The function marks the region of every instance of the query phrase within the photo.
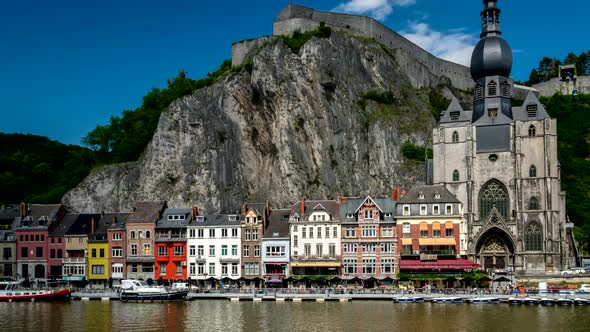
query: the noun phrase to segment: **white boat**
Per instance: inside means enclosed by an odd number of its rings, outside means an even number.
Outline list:
[[[577,305],[586,305],[590,304],[590,300],[581,298],[575,298],[574,300],[574,304]]]
[[[539,300],[535,298],[527,297],[522,300],[524,304],[531,305],[537,305],[539,302]]]
[[[565,298],[558,298],[556,301],[557,304],[560,305],[573,305],[574,303],[575,302],[571,299]]]
[[[510,297],[508,300],[509,303],[512,304],[523,304],[523,299],[515,297]]]
[[[416,297],[400,296],[402,297],[397,298],[397,302],[402,303],[411,303],[424,302],[424,297]]]
[[[488,303],[499,303],[500,301],[501,300],[497,297],[476,297],[478,298],[473,298],[469,301],[472,303],[483,303],[481,304]]]
[[[150,286],[145,282],[140,280],[122,280],[121,285],[121,290],[120,299],[123,301],[166,301],[181,300],[185,299],[188,293],[188,289],[176,289],[169,290],[164,287]]]
[[[556,303],[555,299],[549,298],[541,298],[540,303],[542,305],[554,305]]]
[[[464,298],[458,297],[444,296],[446,297],[437,297],[432,299],[433,302],[436,303],[461,303],[465,300],[462,299]]]

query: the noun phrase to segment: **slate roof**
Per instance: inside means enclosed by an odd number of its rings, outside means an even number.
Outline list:
[[[92,220],[96,223],[102,218],[100,214],[80,214],[76,220],[72,225],[66,232],[66,235],[87,235],[91,233],[92,227]]]
[[[108,230],[125,230],[125,225],[127,217],[132,213],[106,213],[101,217],[101,222],[104,223],[105,227]]]
[[[407,192],[405,196],[401,198],[398,204],[418,204],[441,203],[461,203],[457,198],[442,185],[437,185],[433,186],[418,186],[411,189]],[[440,199],[436,199],[435,196],[436,193],[440,194]],[[424,196],[424,199],[420,199],[421,192]]]
[[[269,224],[263,235],[263,239],[282,238],[289,238],[289,223],[290,209],[272,209],[269,218]]]
[[[157,222],[160,218],[161,214],[167,206],[165,201],[160,201],[158,202],[136,202],[134,208],[133,212],[129,215],[127,219],[127,223],[153,223]]]
[[[550,117],[545,108],[543,104],[539,101],[537,97],[533,91],[529,91],[529,92],[522,106],[520,107],[513,107],[513,114],[514,120],[528,121],[535,120],[540,120],[545,119]],[[529,117],[527,110],[527,105],[537,105],[536,117]]]
[[[439,123],[466,122],[471,122],[473,112],[468,110],[468,111],[464,110],[460,104],[457,98],[453,96],[453,98],[447,110],[443,113],[441,115]],[[458,113],[459,117],[454,120],[451,118],[451,114],[456,113],[454,112]]]
[[[32,204],[28,206],[27,216],[21,220],[19,228],[24,227],[28,228],[35,227],[46,227],[50,226],[52,222],[56,221],[59,212],[62,207],[62,204]],[[42,217],[47,217],[47,221],[40,223],[39,222]]]
[[[78,218],[80,214],[74,213],[69,213],[64,216],[64,217],[60,222],[55,224],[52,228],[49,233],[49,236],[56,237],[62,237],[66,235],[66,234]]]
[[[195,220],[190,222],[189,226],[202,227],[225,226],[223,225],[232,226],[236,226],[241,225],[241,214],[207,214],[209,215],[197,216]],[[229,216],[235,216],[235,220],[230,220]],[[203,221],[199,221],[201,216],[203,217]]]
[[[263,216],[264,212],[264,210],[266,207],[266,203],[244,203],[242,207],[243,207],[243,212],[244,210],[246,214],[250,208],[253,208],[259,216]]]
[[[334,200],[305,200],[304,207],[304,212],[302,216],[301,212],[301,208],[302,202],[300,201],[296,203],[292,206],[290,215],[293,216],[296,214],[303,220],[307,220],[309,215],[314,212],[314,208],[318,207],[320,204],[324,208],[326,212],[330,215],[332,220],[340,220],[340,208],[338,202]]]
[[[162,214],[162,216],[158,222],[155,228],[186,228],[190,222],[191,214],[191,209],[185,208],[167,208]],[[170,215],[182,215],[186,218],[183,220],[169,220],[168,217]]]
[[[0,223],[4,223],[4,221],[8,222],[12,222],[15,218],[20,217],[20,205],[18,204],[12,204],[2,207],[0,210]]]

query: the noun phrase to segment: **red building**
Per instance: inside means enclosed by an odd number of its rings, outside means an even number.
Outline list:
[[[108,213],[103,215],[101,220],[107,229],[108,251],[108,271],[109,283],[113,285],[120,285],[120,280],[127,278],[125,267],[127,253],[126,246],[127,240],[125,222],[129,213]]]
[[[155,278],[160,281],[186,280],[188,275],[187,272],[187,227],[191,219],[191,210],[183,208],[167,208],[156,225],[155,250]],[[194,251],[194,248],[190,249]]]

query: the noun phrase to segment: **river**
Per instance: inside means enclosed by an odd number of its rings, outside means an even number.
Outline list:
[[[73,301],[69,303],[0,303],[1,331],[143,331],[359,331],[574,331],[590,331],[590,306],[580,307],[552,307],[496,304],[434,304],[428,303],[402,304],[386,301],[327,302],[323,303],[309,302],[233,302],[225,300],[199,300],[201,301],[166,303],[131,303],[90,301],[90,302]]]

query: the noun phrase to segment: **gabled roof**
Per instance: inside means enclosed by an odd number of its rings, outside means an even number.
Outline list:
[[[60,222],[55,224],[52,228],[49,233],[49,236],[58,237],[62,237],[66,235],[66,234],[79,217],[79,214],[75,213],[69,213],[64,216],[64,217]]]
[[[299,214],[299,217],[304,220],[307,220],[309,215],[315,211],[314,208],[321,205],[327,213],[331,216],[332,220],[340,220],[339,205],[337,201],[333,200],[305,200],[303,212],[302,214],[302,202],[300,201],[296,203],[291,207],[290,211],[291,211],[290,215]]]
[[[26,217],[21,220],[19,227],[49,227],[52,223],[58,219],[60,210],[62,209],[62,204],[30,204],[27,210]],[[43,218],[47,219],[43,222],[39,223]]]
[[[442,185],[436,185],[432,186],[418,186],[411,189],[406,193],[406,195],[399,200],[398,204],[419,204],[442,203],[461,203],[455,196]],[[435,198],[436,193],[440,195],[439,199]],[[420,198],[421,193],[425,197],[421,200]]]
[[[136,202],[133,211],[127,218],[127,223],[156,223],[160,218],[161,214],[167,206],[165,201],[160,201],[156,202]]]
[[[441,114],[439,123],[465,122],[470,122],[472,118],[472,111],[465,111],[460,104],[459,100],[454,96],[449,106],[445,112]]]
[[[523,121],[532,120],[540,120],[545,119],[550,117],[546,110],[544,106],[539,100],[536,95],[533,91],[529,91],[522,106],[520,107],[513,107],[513,114],[514,120],[519,120]],[[527,110],[528,105],[537,105],[536,116],[530,118]]]
[[[95,222],[94,226],[96,230],[96,225],[101,218],[101,214],[80,214],[76,220],[65,234],[66,236],[71,235],[75,236],[78,235],[87,235],[91,233],[92,229],[92,223]]]
[[[155,228],[185,228],[190,223],[191,213],[191,209],[187,208],[167,208],[162,214],[162,216],[158,222]],[[169,220],[168,216],[184,216],[183,220],[179,219],[175,219]]]
[[[101,217],[101,222],[105,224],[105,227],[109,230],[124,230],[127,217],[131,214],[129,213],[106,213]]]
[[[263,235],[263,239],[282,238],[289,238],[289,223],[290,209],[275,209],[271,211],[269,219],[269,224]]]
[[[347,217],[347,215],[356,215],[360,209],[367,201],[371,200],[379,210],[380,212],[385,214],[389,213],[393,216],[395,213],[396,206],[396,202],[389,197],[373,198],[369,196],[365,198],[346,198],[340,205],[340,215],[343,222],[352,220]]]
[[[248,213],[249,209],[254,209],[255,212],[260,216],[262,216],[266,207],[266,203],[244,203],[242,206],[242,211],[244,211],[244,214]]]

